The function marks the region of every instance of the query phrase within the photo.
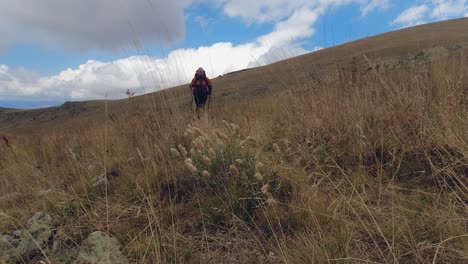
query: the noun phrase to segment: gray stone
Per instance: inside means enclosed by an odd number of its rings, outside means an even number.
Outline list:
[[[16,249],[16,257],[23,259],[30,259],[42,254],[42,252],[46,250],[49,240],[52,235],[52,219],[50,215],[46,213],[42,212],[37,212],[28,222],[28,228],[23,230],[21,234],[21,240]]]
[[[6,236],[1,236],[0,239],[0,263],[13,263],[14,250],[14,246],[7,240]]]
[[[89,164],[87,169],[89,170],[87,171],[94,171],[96,168],[97,167],[96,164],[92,164],[94,163],[90,164]]]
[[[76,263],[114,263],[118,264],[129,263],[128,259],[124,256],[120,250],[121,246],[115,237],[111,237],[104,233],[99,231],[96,231],[89,235],[89,236],[81,247]]]
[[[16,230],[12,232],[12,235],[17,238],[21,237],[22,233],[22,230]]]
[[[19,242],[20,242],[19,238],[15,238],[14,236],[9,235],[5,235],[4,234],[3,239],[14,247],[18,246]]]
[[[108,179],[105,174],[102,174],[95,177],[91,180],[92,186],[96,188],[103,189],[105,188],[105,185],[109,183]]]
[[[36,224],[52,225],[52,219],[50,215],[44,212],[40,211],[41,212],[37,212],[30,220],[29,218],[28,223],[27,221],[28,226],[32,226]]]
[[[60,241],[56,240],[53,242],[52,251],[52,252],[56,253],[59,252],[61,244]]]

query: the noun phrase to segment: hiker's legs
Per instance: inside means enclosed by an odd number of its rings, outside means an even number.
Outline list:
[[[197,105],[197,115],[199,120],[200,118],[200,113],[201,111],[203,115],[204,112],[204,108],[205,106],[204,104],[201,104]]]
[[[200,119],[200,112],[205,109],[205,105],[207,101],[207,95],[206,91],[195,91],[193,95],[194,95],[194,99],[196,106],[196,111],[198,119]]]

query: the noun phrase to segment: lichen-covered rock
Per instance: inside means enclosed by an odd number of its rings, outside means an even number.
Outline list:
[[[92,186],[99,189],[104,189],[106,184],[110,183],[108,181],[108,180],[107,176],[104,174],[100,174],[102,175],[95,176],[91,181]]]
[[[0,263],[8,263],[12,262],[12,258],[14,254],[14,250],[15,248],[8,239],[7,236],[1,236],[0,239]]]
[[[51,225],[52,223],[52,219],[50,215],[44,212],[40,211],[41,212],[37,212],[31,219],[29,219],[27,223],[30,227],[34,225],[40,224],[47,225]]]
[[[22,259],[31,259],[37,256],[42,255],[42,253],[47,247],[50,239],[52,235],[52,219],[50,215],[46,213],[42,212],[37,212],[27,223],[28,227],[21,232],[21,240],[17,247],[15,251],[17,258]]]
[[[82,246],[76,262],[77,263],[113,263],[118,264],[129,263],[128,259],[124,256],[120,250],[121,246],[115,237],[111,237],[104,233],[99,231],[91,233]]]

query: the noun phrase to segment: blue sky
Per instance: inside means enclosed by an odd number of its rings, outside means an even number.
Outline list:
[[[264,65],[279,60],[369,36],[409,26],[448,19],[468,16],[468,0],[414,0],[410,1],[370,0],[192,0],[165,1],[161,0],[84,0],[75,2],[56,0],[31,1],[23,0],[10,1],[0,0],[0,68],[0,107],[31,108],[58,105],[66,101],[124,97],[127,88],[141,94],[188,82],[196,68],[203,66],[211,77],[260,64]]]

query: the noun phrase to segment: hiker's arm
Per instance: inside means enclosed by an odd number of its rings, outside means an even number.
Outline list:
[[[194,91],[195,79],[196,78],[193,78],[189,87],[193,93],[193,91]]]
[[[212,87],[213,89],[211,81],[207,78],[206,77],[208,89],[208,95],[210,95],[211,97],[212,91]]]

